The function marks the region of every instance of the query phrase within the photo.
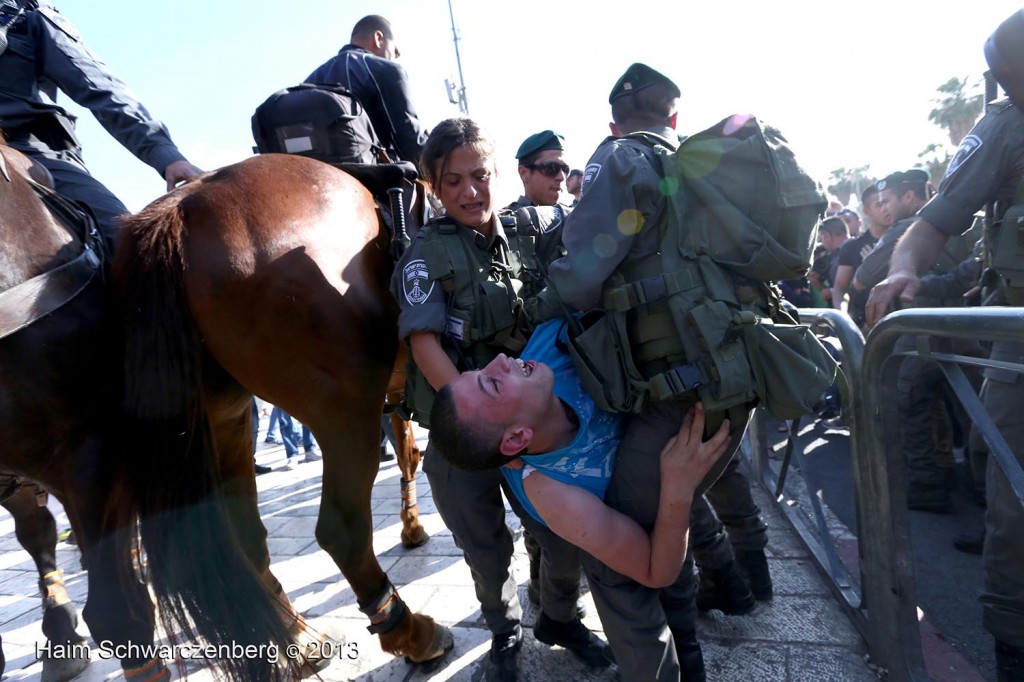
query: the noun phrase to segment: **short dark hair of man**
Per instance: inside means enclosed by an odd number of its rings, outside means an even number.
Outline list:
[[[394,38],[391,25],[389,21],[383,17],[378,15],[368,15],[359,20],[352,29],[351,42],[355,43],[356,41],[372,37],[376,31],[380,31],[386,40],[392,40]]]
[[[674,86],[667,81],[650,85],[632,94],[614,99],[611,105],[612,117],[615,124],[625,131],[630,132],[665,126],[672,115],[676,113],[679,98],[675,93]]]
[[[840,236],[849,237],[849,232],[847,224],[841,218],[834,216],[826,219],[819,225],[819,232],[822,232],[830,234],[834,236]]]
[[[430,415],[430,441],[440,454],[453,466],[468,471],[483,471],[495,469],[508,463],[511,459],[500,452],[500,443],[505,427],[492,424],[480,424],[462,420],[458,414],[451,385],[446,385],[435,396]]]
[[[862,206],[867,206],[871,203],[871,198],[878,194],[878,189],[875,182],[871,182],[861,193],[861,202]]]

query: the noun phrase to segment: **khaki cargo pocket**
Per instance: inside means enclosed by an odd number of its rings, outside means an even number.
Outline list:
[[[748,324],[743,324],[729,306],[722,302],[709,300],[695,307],[687,313],[687,319],[695,330],[702,348],[711,365],[712,384],[699,392],[707,410],[722,409],[733,405],[746,403],[754,399],[754,377],[743,343],[743,327],[755,326],[756,320],[752,316]]]
[[[589,311],[580,320],[583,329],[577,334],[569,333],[569,352],[584,388],[600,409],[611,412],[639,412],[646,402],[647,396],[642,379],[636,370],[632,359],[618,339],[612,317],[603,311]]]
[[[823,392],[832,385],[836,377],[838,365],[809,327],[805,325],[769,324],[761,323],[752,328],[746,337],[758,379],[758,395],[764,405],[772,415],[780,419],[791,419],[813,413],[820,401]]]

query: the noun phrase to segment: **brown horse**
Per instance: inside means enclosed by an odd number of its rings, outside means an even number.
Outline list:
[[[397,353],[396,305],[387,289],[393,267],[387,232],[371,195],[355,178],[333,167],[298,156],[260,155],[201,177],[157,201],[128,221],[113,270],[126,314],[126,402],[140,426],[136,444],[164,467],[155,476],[219,480],[246,553],[269,587],[283,596],[279,581],[270,573],[265,530],[258,517],[250,425],[250,400],[254,393],[287,411],[312,429],[324,455],[323,488],[316,537],[346,577],[384,650],[417,662],[438,660],[452,645],[451,633],[426,616],[410,613],[373,554],[370,495],[379,462],[380,415]],[[170,529],[187,542],[190,531]]]
[[[152,491],[139,482],[151,481],[149,454],[126,440],[122,417],[123,359],[120,318],[100,271],[95,241],[84,215],[46,190],[29,182],[29,160],[0,142],[0,243],[5,244],[0,262],[0,430],[5,436],[0,468],[39,482],[63,503],[88,567],[88,598],[83,615],[96,642],[108,642],[129,676],[148,681],[170,677],[154,650],[154,610],[147,588],[132,567],[137,517],[141,510],[152,585],[170,632],[198,633],[211,646],[262,644],[284,647],[293,641],[279,605],[237,550],[222,506],[196,497],[193,479],[163,478]],[[177,506],[201,499],[205,528],[186,545],[166,546],[177,537],[152,532],[154,526],[175,525],[182,516]],[[238,681],[279,677],[282,669],[264,658],[225,658],[218,661],[228,678]],[[187,554],[189,570],[180,569],[181,561],[158,563],[151,558]],[[197,507],[187,507],[183,513],[195,515]]]

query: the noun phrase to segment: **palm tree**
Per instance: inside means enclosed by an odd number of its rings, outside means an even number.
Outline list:
[[[983,94],[966,94],[968,89],[976,91],[980,83],[969,84],[966,77],[962,79],[954,77],[936,89],[942,96],[931,100],[938,106],[929,113],[928,119],[948,132],[950,141],[954,147],[958,146],[963,138],[967,135],[982,112],[984,101]]]
[[[918,154],[918,158],[923,161],[931,181],[936,188],[941,181],[952,157],[949,151],[943,145],[932,143],[926,147],[923,151]]]
[[[830,176],[832,183],[827,186],[827,191],[838,199],[844,205],[849,205],[851,196],[859,196],[862,188],[875,181],[866,175],[870,165],[849,169],[843,167],[831,171]]]

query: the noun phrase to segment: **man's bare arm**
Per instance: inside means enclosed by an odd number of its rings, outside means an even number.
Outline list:
[[[901,301],[908,302],[912,301],[921,285],[919,274],[934,265],[949,236],[925,220],[919,217],[898,242],[893,253],[887,278],[872,288],[866,307],[867,327],[871,327],[884,316],[893,300],[899,297]]]
[[[536,471],[523,481],[528,498],[553,532],[583,549],[614,570],[648,587],[657,588],[669,585],[678,577],[686,553],[690,510],[696,488],[712,465],[724,453],[729,441],[729,421],[725,421],[717,433],[708,442],[702,442],[704,412],[696,410],[685,419],[679,434],[667,444],[661,455],[662,478],[658,514],[653,531],[649,534],[631,518],[611,508],[590,492],[555,480]]]

